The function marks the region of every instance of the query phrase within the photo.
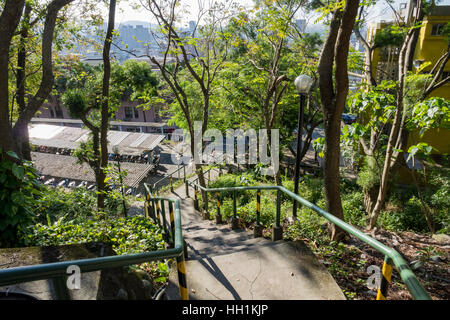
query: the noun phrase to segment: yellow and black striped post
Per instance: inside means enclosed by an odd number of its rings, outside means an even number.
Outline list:
[[[161,224],[161,213],[158,201],[156,199],[155,203],[156,209],[156,220],[158,221],[156,221],[159,227],[163,226]]]
[[[261,206],[260,208],[261,202],[261,190],[258,189],[257,192],[257,196],[256,217],[256,224],[258,225],[260,224],[260,220]]]
[[[381,278],[380,287],[378,291],[377,297],[376,300],[386,300],[389,285],[391,281],[391,279],[393,268],[391,264],[391,259],[386,257],[385,258],[383,265]]]
[[[221,208],[221,193],[219,192],[217,192],[217,208],[216,219],[216,223],[218,224],[222,223]]]
[[[178,276],[179,288],[180,296],[182,300],[189,300],[189,295],[187,287],[186,275],[185,262],[184,255],[180,256],[182,257],[177,257],[177,266]]]
[[[256,222],[254,228],[254,236],[255,238],[262,237],[263,231],[263,226],[262,226],[260,221],[261,209],[261,191],[259,188],[257,191],[256,216]]]
[[[175,229],[174,216],[174,212],[173,205],[170,201],[169,203],[169,207],[170,215],[169,213],[170,220],[171,238],[171,245],[173,248],[175,241]]]
[[[170,187],[172,193],[174,191],[173,186],[173,178],[171,174],[170,179]]]

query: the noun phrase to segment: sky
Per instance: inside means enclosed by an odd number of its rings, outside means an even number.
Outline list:
[[[132,8],[129,1],[124,1],[120,3],[117,11],[116,20],[118,24],[122,24],[127,21],[134,20],[149,22],[155,22],[150,19],[151,15],[146,9],[137,10]],[[369,12],[371,12],[368,18],[369,21],[390,20],[392,19],[392,11],[387,5],[385,1],[379,1],[379,3]],[[181,0],[181,4],[188,6],[191,13],[191,16],[186,15],[184,19],[184,24],[187,24],[189,20],[195,20],[198,9],[198,0]],[[309,26],[315,22],[316,17],[311,17],[311,14],[307,15],[303,12],[299,12],[297,19],[306,19]],[[239,0],[240,4],[249,8],[253,5],[253,0]],[[395,0],[394,8],[398,8],[398,3],[409,1],[407,0]],[[440,1],[439,5],[450,5],[450,0]],[[227,0],[218,0],[222,2]]]

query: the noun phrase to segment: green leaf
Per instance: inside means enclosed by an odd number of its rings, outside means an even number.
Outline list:
[[[6,154],[9,156],[18,160],[20,160],[20,159],[15,152],[11,151],[7,151]]]
[[[19,179],[22,180],[24,176],[25,172],[23,167],[21,166],[16,165],[18,164],[13,164],[12,169],[13,174]]]

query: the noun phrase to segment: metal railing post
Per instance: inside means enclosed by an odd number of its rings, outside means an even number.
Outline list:
[[[385,257],[382,269],[381,279],[380,283],[380,287],[378,291],[376,300],[386,300],[389,286],[391,279],[393,269],[391,260],[389,257],[385,256]]]
[[[187,198],[191,197],[189,195],[189,183],[187,179],[186,178],[185,184],[186,190],[186,194]]]
[[[168,203],[169,207],[169,217],[170,221],[171,237],[170,243],[172,248],[174,247],[175,241],[175,226],[174,215],[174,211],[172,202],[170,202]]]
[[[189,300],[189,295],[187,287],[186,273],[185,262],[184,254],[182,254],[182,255],[176,258],[177,264],[178,277],[179,287],[180,296],[182,300]]]
[[[222,223],[221,208],[221,193],[219,192],[217,192],[217,205],[216,222],[217,224],[221,224]]]
[[[254,236],[255,238],[260,237],[262,237],[263,225],[262,226],[260,221],[261,209],[261,190],[259,189],[257,189],[257,194],[256,213],[256,222],[254,228]]]
[[[55,295],[57,300],[71,300],[71,296],[68,289],[66,281],[66,277],[58,277],[56,278],[52,278],[51,281],[55,291]]]
[[[275,225],[273,226],[272,233],[272,241],[277,241],[282,239],[283,235],[283,230],[281,226],[280,219],[281,221],[281,191],[277,189],[277,197],[276,212],[276,216]]]
[[[186,178],[186,165],[183,165],[183,173],[184,177],[184,181],[185,183],[187,179]]]
[[[163,225],[164,234],[166,238],[166,240],[167,242],[170,238],[169,234],[168,225],[165,213],[165,205],[164,200],[160,200],[161,206],[162,223]]]
[[[195,210],[199,211],[198,193],[197,185],[194,185],[194,206]]]
[[[208,191],[205,190],[204,192],[205,196],[204,203],[204,209],[203,216],[205,220],[209,220],[210,219],[209,208],[208,195]]]
[[[174,191],[173,186],[173,178],[171,173],[170,178],[170,189],[172,193]]]
[[[231,226],[232,230],[235,230],[239,228],[239,221],[237,217],[237,201],[236,196],[237,198],[236,191],[237,190],[233,190],[233,216],[231,222]]]
[[[163,226],[161,224],[161,209],[160,211],[158,200],[155,200],[156,212],[156,220],[159,227]]]

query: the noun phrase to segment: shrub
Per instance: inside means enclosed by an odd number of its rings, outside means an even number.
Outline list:
[[[96,206],[96,198],[95,193],[88,191],[83,188],[78,188],[72,191],[67,192],[60,188],[56,188],[43,186],[44,191],[42,196],[36,204],[33,209],[38,218],[38,222],[43,223],[49,221],[54,222],[61,219],[66,222],[71,221],[74,223],[83,222],[88,218],[93,217]]]
[[[345,221],[353,225],[361,226],[365,226],[365,219],[364,198],[364,194],[360,191],[355,191],[347,193],[342,193],[341,197],[344,214]]]
[[[21,163],[19,159],[15,153],[9,151],[4,154],[0,148],[0,200],[1,204],[0,217],[0,247],[13,247],[22,245],[21,238],[21,234],[26,227],[33,222],[34,216],[32,212],[32,208],[36,201],[34,198],[40,195],[39,185],[35,171],[30,162],[25,161]]]
[[[307,239],[312,241],[318,244],[324,244],[329,242],[328,234],[326,230],[326,220],[315,212],[309,209],[305,208],[301,210],[298,216],[298,221],[288,226],[284,233],[283,237],[286,239],[295,240]]]
[[[428,230],[426,220],[419,200],[416,196],[412,196],[404,205],[400,210],[393,210],[383,211],[380,215],[379,219],[379,223],[384,229],[392,231],[404,231],[427,232]]]
[[[111,245],[117,254],[127,254],[164,249],[164,243],[161,230],[148,219],[138,216],[130,218],[112,218],[88,220],[83,222],[73,223],[64,223],[60,220],[50,225],[41,224],[37,224],[28,228],[25,239],[27,245],[34,246],[52,246],[84,243],[91,242],[103,242]]]

